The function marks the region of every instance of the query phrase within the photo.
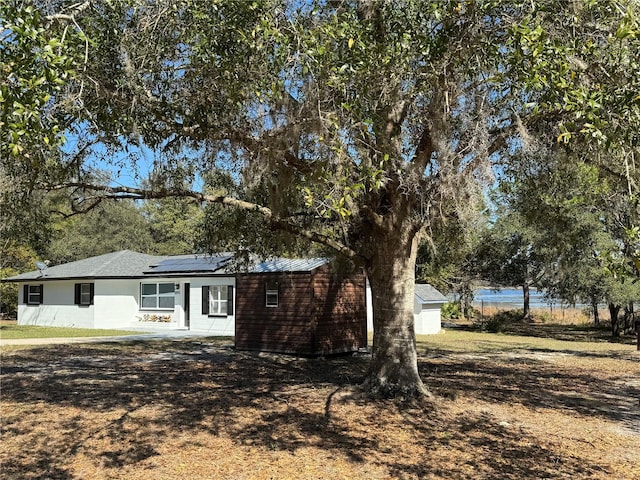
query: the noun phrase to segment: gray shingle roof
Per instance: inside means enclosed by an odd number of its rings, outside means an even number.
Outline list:
[[[415,284],[415,295],[420,303],[424,304],[433,303],[445,303],[448,301],[446,297],[432,286],[429,284]]]
[[[137,278],[165,276],[214,275],[233,275],[238,272],[232,267],[226,266],[227,261],[231,258],[231,254],[223,254],[219,256],[191,255],[167,256],[155,256],[124,250],[51,267],[42,271],[38,270],[3,279],[4,282],[9,281],[23,282],[34,280],[88,279],[93,278]],[[246,273],[293,272],[309,272],[329,262],[325,258],[297,259],[275,258],[263,261],[257,260],[241,272]]]
[[[149,255],[127,250],[115,252],[55,266],[50,267],[42,271],[38,270],[3,279],[5,281],[53,280],[58,279],[97,278],[127,278],[144,277],[143,272],[147,270],[151,264],[157,263],[166,257]]]

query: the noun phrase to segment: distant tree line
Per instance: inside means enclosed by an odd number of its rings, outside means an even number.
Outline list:
[[[423,244],[421,260],[418,265],[418,275],[444,290],[458,295],[465,315],[469,317],[474,285],[521,288],[523,292],[523,318],[530,318],[529,290],[534,287],[547,297],[569,305],[590,304],[594,322],[599,325],[598,305],[606,304],[611,318],[611,335],[616,338],[623,331],[629,332],[633,329],[636,305],[640,298],[640,286],[637,256],[638,247],[637,226],[640,212],[635,192],[639,171],[631,160],[617,159],[617,163],[602,165],[584,156],[560,148],[552,152],[536,150],[522,156],[497,178],[496,187],[486,195],[485,211],[463,227],[455,222],[444,221],[434,243]]]

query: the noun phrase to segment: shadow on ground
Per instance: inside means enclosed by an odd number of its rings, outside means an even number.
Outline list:
[[[489,414],[447,415],[446,400],[439,400],[440,408],[431,403],[367,402],[354,393],[370,359],[365,355],[315,359],[302,359],[279,355],[238,352],[214,340],[178,342],[154,342],[112,345],[68,345],[19,351],[2,358],[2,403],[11,407],[3,416],[1,458],[4,478],[55,478],[60,480],[75,478],[68,463],[79,456],[90,457],[102,468],[117,469],[134,466],[160,455],[162,442],[172,442],[180,432],[229,439],[238,446],[290,452],[314,446],[357,463],[370,464],[396,478],[440,477],[452,479],[475,478],[554,478],[557,473],[574,478],[599,474],[601,466],[558,454],[551,443],[522,430],[506,428]],[[421,359],[421,369],[435,393],[446,399],[467,395],[485,401],[574,411],[578,414],[624,423],[627,419],[620,412],[618,406],[630,396],[640,397],[637,386],[621,392],[618,384],[588,375],[563,372],[541,362],[483,361],[440,355]],[[457,461],[439,457],[439,452],[449,450]]]

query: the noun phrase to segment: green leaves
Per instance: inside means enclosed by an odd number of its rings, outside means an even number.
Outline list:
[[[59,38],[56,34],[56,30],[33,5],[21,8],[9,2],[1,2],[0,7],[1,34],[3,45],[0,51],[0,69],[5,79],[0,86],[0,156],[12,157],[29,156],[59,146],[64,140],[53,114],[52,100],[75,73],[74,51],[71,39],[75,36],[73,29],[64,31]]]
[[[633,99],[640,89],[640,71],[637,60],[640,56],[639,22],[634,2],[629,0],[620,2],[605,0],[600,2],[583,1],[578,9],[563,9],[561,2],[557,4],[557,11],[533,8],[527,17],[511,27],[512,36],[506,43],[516,54],[509,61],[509,75],[518,81],[514,84],[535,108],[536,115],[555,117],[558,130],[555,135],[560,143],[582,141],[598,146],[629,143],[640,127],[639,110]]]

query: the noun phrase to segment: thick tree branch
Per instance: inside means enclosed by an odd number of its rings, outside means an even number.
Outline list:
[[[425,127],[420,138],[415,152],[411,162],[414,172],[423,173],[434,152],[434,146],[430,128],[427,124]]]
[[[418,141],[415,152],[410,162],[408,170],[411,175],[415,178],[421,178],[433,154],[436,150],[436,140],[434,137],[434,132],[444,132],[447,130],[445,117],[448,110],[446,98],[446,82],[443,78],[439,78],[437,92],[428,108],[426,110],[427,118],[424,122],[422,132]]]
[[[400,130],[402,124],[406,116],[408,110],[409,102],[402,100],[394,105],[389,112],[387,116],[387,121],[385,127],[385,132],[389,138],[390,137],[397,134]]]
[[[86,1],[82,3],[77,3],[72,5],[68,8],[72,13],[70,14],[58,13],[46,16],[45,18],[50,21],[55,20],[69,21],[75,23],[76,23],[75,14],[80,13],[85,10],[90,6],[90,1]]]
[[[270,208],[251,202],[224,195],[212,195],[190,190],[152,190],[121,186],[116,187],[88,184],[80,182],[72,182],[49,187],[49,190],[60,190],[68,188],[73,188],[96,192],[102,192],[103,199],[157,199],[173,197],[191,198],[202,203],[217,203],[259,213],[272,228],[289,232],[316,243],[324,245],[332,249],[341,255],[353,259],[360,256],[357,252],[340,242],[326,235],[302,227],[287,219],[277,217]]]
[[[387,223],[385,223],[384,217],[371,209],[370,205],[361,205],[360,210],[364,216],[370,220],[374,225],[380,229],[387,231],[390,229]]]

